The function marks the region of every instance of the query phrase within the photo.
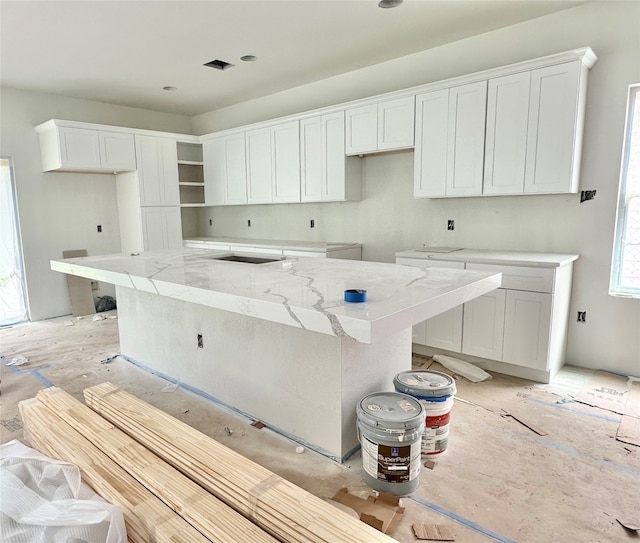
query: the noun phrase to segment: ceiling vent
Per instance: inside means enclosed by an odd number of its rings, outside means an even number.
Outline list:
[[[233,67],[234,65],[224,61],[217,59],[211,61],[204,64],[204,66],[206,66],[220,70],[226,70]]]

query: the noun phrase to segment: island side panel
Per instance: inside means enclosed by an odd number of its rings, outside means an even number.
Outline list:
[[[123,287],[117,287],[121,353],[133,360],[194,387],[239,410],[299,439],[325,455],[340,460],[357,446],[355,407],[358,400],[367,393],[382,389],[388,390],[395,372],[410,368],[410,331],[392,335],[389,340],[371,345],[296,328]],[[197,334],[202,334],[202,348],[197,345]]]

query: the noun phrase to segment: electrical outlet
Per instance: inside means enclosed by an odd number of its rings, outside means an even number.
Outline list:
[[[250,227],[251,227],[251,221],[249,218],[247,221],[247,226]]]
[[[98,233],[102,233],[102,225],[97,225],[97,231]]]
[[[203,338],[202,334],[197,334],[197,344],[198,348],[203,348]]]
[[[312,219],[310,221],[310,228],[314,228],[315,226],[315,221],[316,220]]]
[[[209,219],[209,226],[212,226],[212,219]]]
[[[594,199],[596,194],[596,190],[584,190],[586,191],[581,191],[580,196],[580,203],[582,203],[585,201]]]
[[[447,223],[447,230],[449,231],[453,231],[454,229],[454,220],[448,220]]]
[[[578,311],[577,314],[577,322],[583,323],[586,322],[586,311]]]

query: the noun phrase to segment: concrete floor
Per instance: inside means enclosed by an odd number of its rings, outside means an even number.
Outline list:
[[[551,386],[542,386],[518,379],[494,374],[494,380],[475,384],[458,378],[458,400],[453,407],[449,451],[437,460],[434,470],[423,469],[418,490],[410,497],[401,499],[406,513],[392,536],[402,543],[416,542],[411,527],[413,523],[437,523],[452,527],[458,543],[493,541],[504,543],[563,542],[615,543],[639,538],[623,529],[616,520],[625,518],[640,523],[640,448],[615,441],[619,415],[577,403],[557,403],[570,392],[576,392],[590,373],[566,367]],[[18,401],[33,397],[42,387],[56,385],[80,399],[85,388],[108,380],[169,413],[283,477],[321,497],[328,498],[343,486],[364,497],[369,492],[360,475],[361,461],[359,452],[341,466],[311,451],[296,454],[296,444],[266,428],[258,431],[248,420],[182,388],[167,387],[168,382],[141,369],[119,357],[103,362],[119,352],[117,321],[114,317],[98,321],[66,317],[0,329],[1,379],[0,412],[0,443],[18,439],[28,444],[18,413]],[[516,413],[549,433],[541,437],[511,418],[498,415],[501,409]],[[413,366],[426,368],[432,361],[416,354]],[[6,366],[8,362],[22,356],[28,360],[21,366]],[[444,370],[436,364],[431,369]]]

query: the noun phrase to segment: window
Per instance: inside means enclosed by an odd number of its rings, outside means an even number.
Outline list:
[[[611,278],[610,295],[640,298],[640,84],[629,86],[626,123],[621,168],[619,193]]]
[[[28,318],[25,295],[23,265],[16,206],[15,191],[12,174],[11,162],[9,158],[0,157],[0,326],[5,326],[24,321]]]

